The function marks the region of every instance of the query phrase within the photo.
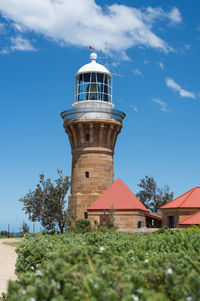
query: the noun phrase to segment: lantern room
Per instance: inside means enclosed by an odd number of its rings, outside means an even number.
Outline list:
[[[92,52],[90,56],[91,63],[87,64],[80,68],[75,76],[76,80],[76,97],[75,102],[88,101],[94,101],[112,103],[112,97],[111,82],[112,76],[106,67],[100,64],[96,63],[97,57],[96,53]]]

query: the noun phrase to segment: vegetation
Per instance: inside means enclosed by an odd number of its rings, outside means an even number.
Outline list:
[[[141,188],[142,188],[136,195],[139,199],[146,207],[148,209],[153,212],[155,212],[159,211],[160,207],[162,206],[173,199],[174,195],[174,193],[170,191],[168,186],[166,184],[163,188],[159,188],[156,183],[153,177],[146,176],[140,180],[140,184],[137,185]]]
[[[22,241],[18,240],[20,241],[12,241],[10,242],[6,241],[8,242],[3,242],[3,244],[14,247],[19,247],[21,245]]]
[[[88,232],[92,231],[91,230],[91,224],[89,220],[85,219],[79,219],[77,220],[70,226],[69,231],[75,233],[82,234]]]
[[[114,213],[115,211],[113,207],[108,211],[108,212],[107,214],[105,210],[104,209],[104,213],[102,217],[103,221],[102,226],[99,226],[99,228],[104,227],[108,229],[116,229],[115,225],[114,224]]]
[[[62,233],[65,230],[67,214],[66,216],[65,203],[66,205],[65,197],[70,185],[69,177],[64,177],[61,170],[58,170],[58,177],[53,184],[50,179],[45,180],[44,175],[45,174],[41,174],[39,183],[34,191],[30,191],[26,196],[19,200],[24,204],[23,210],[29,215],[29,219],[33,222],[39,221],[46,231],[55,231],[57,225]]]
[[[24,221],[23,220],[22,227],[21,225],[19,236],[22,237],[26,234],[30,233],[29,232],[29,228],[28,224]]]
[[[115,301],[119,300],[126,301],[193,301],[200,300],[200,230],[196,229],[181,231],[171,231],[163,228],[163,233],[156,232],[149,234],[130,234],[107,231],[103,233],[99,232],[91,232],[83,234],[64,234],[28,236],[17,250],[18,254],[16,269],[19,279],[9,283],[8,293],[5,299],[10,301],[45,300],[63,301],[68,300]]]
[[[9,231],[0,231],[0,238],[13,238],[14,236],[14,234],[12,233],[7,232]]]

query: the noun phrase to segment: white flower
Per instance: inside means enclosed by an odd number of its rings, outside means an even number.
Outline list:
[[[139,301],[139,300],[138,296],[134,295],[133,293],[132,296],[132,297],[134,301]]]
[[[169,267],[166,271],[166,274],[172,274],[173,272],[174,271],[170,268]]]
[[[100,248],[99,252],[101,253],[106,249],[104,247],[100,247]]]
[[[132,249],[128,251],[130,252],[128,253],[132,253],[133,255],[134,251]]]
[[[60,283],[58,283],[57,287],[58,291],[61,287]]]
[[[32,297],[32,298],[29,299],[29,301],[36,301],[36,299]]]
[[[89,281],[92,283],[95,281],[91,278],[89,278]]]
[[[143,289],[142,288],[138,288],[136,291],[139,293],[142,293],[143,291]]]
[[[31,266],[31,270],[34,270],[34,266]]]
[[[192,301],[194,299],[190,296],[187,296],[186,299],[188,301]]]
[[[39,270],[37,270],[35,274],[37,276],[41,276],[42,274],[43,273]]]
[[[149,261],[149,259],[145,259],[144,262],[144,263],[148,263]]]
[[[99,287],[98,284],[95,284],[94,287],[96,289],[100,288]]]
[[[134,257],[131,257],[130,260],[134,261],[135,260]]]

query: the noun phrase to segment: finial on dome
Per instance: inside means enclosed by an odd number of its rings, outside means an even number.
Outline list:
[[[90,58],[92,61],[96,61],[97,57],[97,54],[93,52],[90,54]]]

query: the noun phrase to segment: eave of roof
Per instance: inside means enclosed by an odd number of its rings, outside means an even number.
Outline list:
[[[146,215],[156,219],[162,220],[163,219],[162,216],[160,216],[154,213],[148,212],[147,211]]]
[[[180,221],[179,225],[196,225],[200,224],[200,211],[197,212],[189,217],[188,217],[181,222]]]
[[[162,211],[164,209],[183,208],[200,208],[200,187],[195,187],[190,190],[186,192],[180,196],[161,207]]]

